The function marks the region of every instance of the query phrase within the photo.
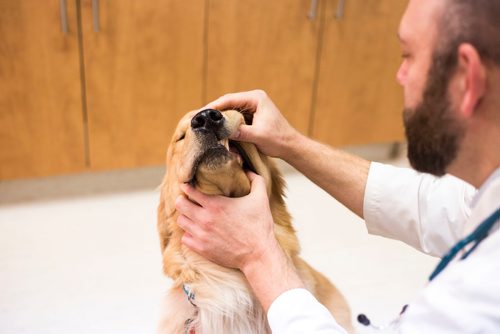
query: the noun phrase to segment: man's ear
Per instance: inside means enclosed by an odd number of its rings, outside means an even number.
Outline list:
[[[481,58],[476,49],[471,44],[466,43],[459,45],[458,52],[458,72],[461,77],[460,79],[461,83],[460,83],[463,93],[462,100],[460,104],[460,111],[465,118],[470,118],[473,114],[485,93],[486,87],[486,71],[484,63],[481,62]]]

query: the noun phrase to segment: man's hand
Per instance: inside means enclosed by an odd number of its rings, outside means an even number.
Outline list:
[[[176,207],[180,215],[177,221],[178,225],[185,231],[182,241],[185,245],[207,258],[223,266],[240,269],[246,277],[256,295],[266,312],[274,300],[286,290],[303,287],[303,283],[297,274],[292,262],[286,256],[276,240],[273,229],[274,224],[269,205],[265,181],[261,176],[248,172],[252,185],[250,195],[239,198],[232,198],[204,195],[190,186],[185,184],[181,187],[186,195],[179,196],[176,201]]]
[[[203,194],[187,184],[180,186],[185,193],[176,199],[176,208],[180,214],[177,223],[186,232],[182,239],[184,244],[201,255],[223,266],[245,270],[245,266],[257,261],[271,247],[275,247],[277,243],[273,229],[273,220],[270,210],[265,181],[263,178],[249,171],[248,175],[251,182],[251,193],[245,197],[237,198],[230,198],[219,196],[210,196]]]
[[[241,125],[238,132],[231,138],[236,140],[254,143],[260,151],[269,156],[278,157],[286,160],[286,156],[289,151],[289,146],[300,135],[288,122],[265,92],[261,90],[254,90],[252,91],[227,94],[208,104],[204,108],[210,108],[220,110],[236,109],[246,113],[253,113],[253,121],[251,126],[245,125]]]

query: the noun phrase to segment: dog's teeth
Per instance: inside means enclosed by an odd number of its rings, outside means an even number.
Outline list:
[[[229,150],[229,141],[228,139],[224,139],[223,141],[222,139],[222,144],[225,148]]]

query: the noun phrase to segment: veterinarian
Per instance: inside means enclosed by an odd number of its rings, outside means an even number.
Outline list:
[[[500,181],[500,0],[410,0],[398,30],[403,56],[397,79],[404,89],[404,122],[408,144],[408,157],[414,170],[394,167],[367,161],[320,144],[302,135],[292,128],[263,91],[253,91],[226,95],[206,106],[215,109],[239,108],[255,113],[252,126],[241,126],[236,139],[253,142],[265,154],[284,159],[366,221],[369,232],[401,240],[427,253],[442,257],[442,262],[430,276],[429,282],[408,306],[397,322],[397,330],[402,333],[500,333],[500,235],[499,231]],[[273,223],[263,178],[249,172],[253,188],[248,196],[235,199],[203,195],[187,185],[182,186],[187,196],[177,198],[176,205],[181,215],[177,222],[186,232],[182,240],[187,246],[224,266],[239,268],[245,275],[266,311],[273,333],[340,333],[344,332],[325,308],[307,291],[278,245],[273,233]]]

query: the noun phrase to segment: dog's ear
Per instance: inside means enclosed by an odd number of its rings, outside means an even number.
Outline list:
[[[167,171],[160,187],[160,194],[159,203],[157,211],[157,229],[160,241],[161,251],[163,253],[169,244],[169,242],[172,237],[175,230],[174,223],[176,219],[175,199],[180,192],[178,184],[171,181],[171,180],[175,179],[175,171],[173,167],[171,169],[167,168]]]
[[[176,166],[172,163],[173,147],[173,139],[167,150],[167,168],[161,184],[159,187],[160,193],[159,203],[157,211],[157,229],[160,241],[161,251],[163,253],[168,245],[169,240],[172,236],[172,229],[169,225],[169,222],[172,218],[174,210],[175,193],[172,192],[178,189],[174,189],[172,181],[176,182]]]
[[[157,227],[160,239],[161,252],[162,251],[163,252],[167,246],[170,238],[171,237],[171,233],[168,228],[167,215],[163,198],[161,198],[160,201],[157,212]]]

